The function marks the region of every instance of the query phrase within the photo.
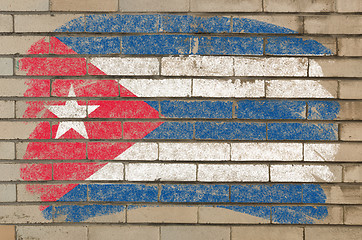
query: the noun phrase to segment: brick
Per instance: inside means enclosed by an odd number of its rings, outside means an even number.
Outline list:
[[[30,0],[26,1],[18,0],[1,0],[1,11],[48,11],[49,9],[49,0]]]
[[[121,79],[118,83],[130,91],[138,97],[191,97],[191,87],[192,79]]]
[[[270,170],[271,172],[271,181],[274,182],[341,182],[342,178],[342,166],[310,165],[272,165]]]
[[[13,75],[13,59],[9,58],[0,58],[0,75],[6,75],[4,76]]]
[[[362,229],[358,227],[354,228],[350,227],[338,226],[333,226],[329,227],[306,227],[305,230],[305,240],[336,240],[345,239],[354,240],[358,240],[362,238]]]
[[[347,165],[349,166],[344,166],[344,182],[358,182],[356,183],[362,182],[362,173],[361,175],[362,170],[362,166],[360,165]]]
[[[191,240],[195,240],[204,239],[213,240],[230,239],[230,228],[226,226],[225,227],[215,226],[161,226],[161,240],[182,240],[186,239]]]
[[[157,58],[91,58],[90,63],[94,65],[104,72],[108,75],[159,75],[159,62]]]
[[[8,142],[0,142],[0,159],[8,160],[9,159],[14,159],[15,157],[15,147],[14,143]]]
[[[130,223],[197,223],[197,214],[198,210],[197,207],[189,206],[150,206],[145,207],[128,209],[127,212],[127,222]]]
[[[332,16],[305,16],[304,29],[305,33],[314,34],[362,34],[362,29],[360,24],[362,20],[361,16],[334,15]]]
[[[338,55],[341,56],[362,56],[362,38],[339,38],[338,41]]]
[[[0,101],[0,118],[12,118],[16,115],[14,115],[14,110],[15,102],[13,101]]]
[[[361,204],[362,202],[362,187],[357,185],[320,185],[323,190],[323,191],[326,196],[326,203],[337,204]],[[313,203],[313,201],[309,201],[305,199],[304,200],[305,203]],[[309,194],[304,188],[304,194]],[[311,196],[313,193],[310,194]]]
[[[39,40],[45,39],[45,42],[49,43],[49,41],[47,37],[33,36],[0,36],[0,54],[25,54],[29,53],[30,48],[34,43],[34,47]]]
[[[325,161],[330,162],[328,161],[335,162],[358,162],[362,161],[362,145],[358,143],[350,143],[332,144],[324,143],[322,144],[304,144],[304,161]]]
[[[349,12],[353,13],[362,12],[362,2],[359,0],[336,0],[336,8],[337,12]]]
[[[15,226],[11,225],[0,225],[1,239],[2,240],[14,240],[16,236],[15,230]]]
[[[266,82],[266,97],[269,98],[337,98],[337,94],[338,82],[336,81],[326,81],[304,80],[270,80]]]
[[[39,123],[40,122],[0,122],[0,129],[3,129],[0,134],[0,139],[29,139],[31,134],[35,129]],[[45,124],[46,125],[41,124],[45,127],[44,130],[44,138],[46,139],[50,138],[50,127],[49,123]]]
[[[301,161],[303,157],[302,156],[302,148],[303,148],[302,144],[296,143],[231,143],[231,160],[236,161]]]
[[[358,80],[342,80],[340,81],[339,92],[339,97],[342,99],[362,99],[362,81]]]
[[[10,15],[0,15],[0,32],[13,32],[13,17]]]
[[[262,10],[262,1],[260,0],[206,0],[191,0],[190,3],[190,10],[193,12],[261,12]]]
[[[45,219],[40,208],[40,206],[34,205],[0,205],[0,216],[2,223],[48,223],[52,221],[50,220]]]
[[[257,224],[270,223],[270,219],[266,219],[259,217],[254,216],[244,213],[242,213],[227,209],[218,207],[213,207],[209,206],[211,207],[200,207],[199,210],[199,223],[213,224],[217,223],[218,224]],[[250,209],[249,205],[248,208]]]
[[[343,141],[361,141],[362,139],[362,123],[343,123],[345,124],[340,124],[340,139]]]
[[[119,5],[120,11],[125,12],[185,12],[189,11],[189,1],[187,0],[119,0]]]
[[[155,240],[159,240],[159,227],[153,226],[139,226],[135,225],[129,226],[117,226],[97,225],[90,225],[89,228],[89,240],[101,240],[105,239],[109,240],[128,239],[140,239]]]
[[[362,102],[339,102],[340,106],[340,111],[336,119],[341,120],[362,120],[362,112],[359,110],[362,109]]]
[[[50,10],[53,11],[106,11],[110,12],[114,11],[118,11],[118,0],[104,0],[100,2],[101,1],[93,0],[79,0],[75,2],[71,0],[50,0]]]
[[[345,219],[344,223],[350,225],[362,225],[362,217],[361,219],[362,211],[362,207],[360,206],[346,206],[345,208],[344,206],[345,215]]]
[[[129,181],[157,181],[155,180],[162,181],[196,181],[196,165],[192,164],[144,164],[140,163],[138,164],[130,164],[126,165],[126,180]]]
[[[220,57],[198,56],[192,56],[190,57],[166,57],[162,58],[161,63],[161,75],[168,76],[233,76],[233,57]]]
[[[328,59],[310,59],[309,76],[312,77],[362,77],[362,69],[358,67],[362,64],[362,59],[332,59],[334,60]],[[362,17],[361,20],[362,22]]]
[[[235,76],[296,76],[307,76],[308,60],[305,58],[265,58],[239,57],[235,57],[235,61],[234,65],[235,71]]]
[[[230,148],[229,144],[223,143],[160,143],[159,148],[160,160],[171,161],[214,161],[223,161],[230,160]]]
[[[68,239],[72,239],[87,240],[87,226],[17,226],[17,235],[18,239],[34,239],[43,240],[52,239],[57,240]]]
[[[362,113],[359,111],[362,107],[362,102],[340,101],[308,101],[308,119],[313,120],[362,120]]]
[[[334,10],[334,0],[265,0],[264,3],[264,11],[267,12],[333,12]]]
[[[15,28],[15,32],[52,32],[72,20],[82,15],[77,15],[73,14],[71,15],[15,15],[14,18],[15,23],[14,24]],[[71,30],[76,32],[79,31],[83,31],[84,25]]]
[[[267,165],[250,165],[242,164],[238,165],[234,164],[230,165],[220,164],[200,164],[198,170],[198,181],[213,182],[255,182],[265,182],[269,180],[269,173]]]
[[[256,20],[262,22],[268,23],[282,27],[286,29],[288,29],[281,32],[283,33],[287,32],[288,33],[294,33],[303,32],[303,18],[298,16],[284,15],[274,15],[270,16],[264,15],[260,15],[262,16],[248,16],[247,19]],[[234,16],[233,17],[233,32],[241,33],[246,32],[245,28],[240,20],[244,19],[245,18]],[[263,29],[262,32],[265,33],[275,33],[274,30]],[[256,33],[251,31],[250,31],[252,33]]]
[[[0,169],[0,181],[16,181],[21,180],[20,175],[20,166],[17,164],[0,164],[1,168]]]
[[[129,148],[125,151],[115,158],[115,160],[157,160],[158,158],[158,144],[156,143],[136,143],[130,148]]]
[[[16,200],[16,185],[14,184],[1,184],[0,187],[0,202],[15,202]]]
[[[248,80],[232,79],[228,80],[208,79],[193,79],[193,83],[192,96],[197,97],[220,97],[225,98],[229,97],[233,98],[234,97],[238,98],[251,97],[256,98],[260,97],[264,97],[265,95],[264,81],[260,80]]]
[[[303,228],[299,227],[273,226],[240,226],[231,228],[232,234],[231,240],[237,240],[241,239],[246,240],[256,240],[254,239],[263,240],[303,240]]]

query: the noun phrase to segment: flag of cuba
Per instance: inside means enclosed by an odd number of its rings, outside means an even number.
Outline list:
[[[337,118],[340,108],[331,81],[321,79],[324,70],[312,57],[332,55],[332,51],[317,41],[299,37],[296,31],[252,18],[220,16],[203,16],[164,14],[114,15],[89,15],[78,17],[59,27],[49,41],[42,39],[32,45],[28,52],[31,56],[19,59],[17,67],[29,76],[28,87],[24,95],[28,100],[22,118],[41,118],[26,141],[20,175],[22,179],[29,182],[21,190],[41,200],[43,205],[39,210],[45,219],[57,221],[80,222],[100,218],[106,221],[111,216],[122,218],[126,211],[128,222],[136,215],[151,216],[166,210],[169,215],[181,213],[198,217],[200,223],[256,223],[311,224],[327,221],[333,209],[325,205],[327,198],[321,183],[340,181],[341,166],[327,166],[323,161],[334,158],[339,154],[338,125],[331,121]]]

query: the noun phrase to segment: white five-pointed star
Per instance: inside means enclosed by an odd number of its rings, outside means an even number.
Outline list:
[[[87,106],[83,105],[78,105],[77,100],[68,100],[65,105],[58,105],[48,106],[47,108],[54,114],[59,118],[85,118],[87,115]],[[73,129],[79,133],[82,136],[88,140],[88,135],[85,127],[84,122],[78,121],[64,121],[59,123],[59,126],[56,135],[56,139],[60,138],[64,134],[69,130]],[[95,110],[100,106],[98,105],[88,105],[88,115]],[[72,84],[69,90],[68,97],[76,97],[73,86]]]

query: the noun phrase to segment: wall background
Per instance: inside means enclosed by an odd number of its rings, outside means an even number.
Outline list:
[[[318,239],[362,239],[362,184],[362,81],[362,1],[358,0],[184,0],[73,0],[0,0],[0,182],[0,240],[21,239],[159,239],[301,239],[309,240]],[[336,124],[338,128],[337,139],[332,141],[339,146],[338,156],[328,158],[330,152],[314,157],[324,159],[324,166],[329,166],[339,176],[336,180],[328,183],[322,180],[315,179],[314,183],[321,184],[327,199],[323,206],[327,206],[329,210],[328,219],[311,224],[280,224],[274,221],[260,221],[246,217],[236,217],[229,212],[209,211],[200,204],[196,208],[180,207],[166,207],[135,213],[129,212],[96,218],[88,222],[68,222],[63,219],[46,220],[39,212],[39,206],[44,205],[41,200],[28,193],[24,186],[32,182],[20,178],[20,164],[38,162],[23,159],[24,153],[24,145],[32,141],[29,136],[39,122],[38,116],[23,119],[27,101],[36,101],[53,100],[57,96],[50,95],[50,86],[46,96],[23,96],[28,88],[26,74],[19,69],[19,59],[24,57],[37,58],[35,48],[29,56],[29,47],[44,37],[48,43],[53,36],[85,36],[85,33],[57,33],[53,31],[76,17],[89,14],[105,14],[107,13],[138,14],[157,14],[162,13],[198,16],[232,16],[253,18],[297,31],[300,38],[317,40],[333,52],[330,56],[300,56],[306,58],[309,75],[302,79],[321,81],[327,88],[340,107],[339,113],[331,119],[319,119],[316,123]],[[298,91],[288,98],[300,100],[331,100],[326,97],[307,96]],[[277,80],[292,81],[301,77],[286,75],[275,79],[272,74],[257,78],[266,81]],[[309,71],[313,60],[323,67],[324,77],[315,76]],[[234,92],[226,92],[218,101],[235,101],[243,99]],[[279,140],[279,142],[303,143],[303,159],[306,160],[305,149],[316,141]],[[217,79],[218,86],[227,89],[226,80],[233,79],[226,75]],[[38,76],[33,79],[49,80],[53,83],[57,76]],[[84,78],[76,75],[74,79],[100,79],[100,77],[87,74]],[[283,96],[264,95],[263,99],[272,99],[283,100]],[[40,160],[45,164],[63,162],[55,159]],[[251,207],[260,206],[273,206],[273,204],[248,203]],[[164,98],[155,96],[150,100],[176,100],[169,97]],[[47,52],[45,57],[59,57],[56,52]],[[297,203],[292,206],[311,206],[306,203]],[[304,183],[299,178],[290,184]],[[179,97],[178,100],[188,100],[193,97]],[[210,82],[206,82],[200,89],[209,87]],[[169,72],[175,71],[174,66],[170,63]],[[102,33],[102,37],[118,35]],[[159,76],[149,76],[148,79],[159,79]],[[331,144],[327,141],[317,141],[322,144]],[[310,165],[319,164],[316,158]],[[225,181],[239,182],[237,178]],[[81,100],[94,100],[98,99],[93,97]],[[68,183],[60,179],[57,184]],[[289,159],[289,164],[299,164]],[[271,179],[267,181],[269,185],[275,182]],[[93,54],[96,58],[105,54]],[[243,80],[255,80],[246,76]],[[265,34],[250,34],[263,37]],[[263,84],[263,88],[268,89],[268,84]],[[264,53],[263,58],[271,58]],[[48,138],[41,142],[51,142]],[[172,179],[169,183],[179,183]],[[277,165],[287,164],[279,161]],[[53,182],[46,180],[42,184]],[[197,72],[197,68],[189,70]],[[205,78],[211,80],[206,73]],[[280,123],[285,120],[274,121]],[[235,142],[225,141],[230,144]]]

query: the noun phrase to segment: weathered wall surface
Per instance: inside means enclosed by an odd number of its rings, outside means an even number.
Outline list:
[[[362,239],[362,0],[43,0],[0,0],[0,240],[27,239],[65,239],[92,240],[102,239],[199,240],[277,239],[300,240]]]

